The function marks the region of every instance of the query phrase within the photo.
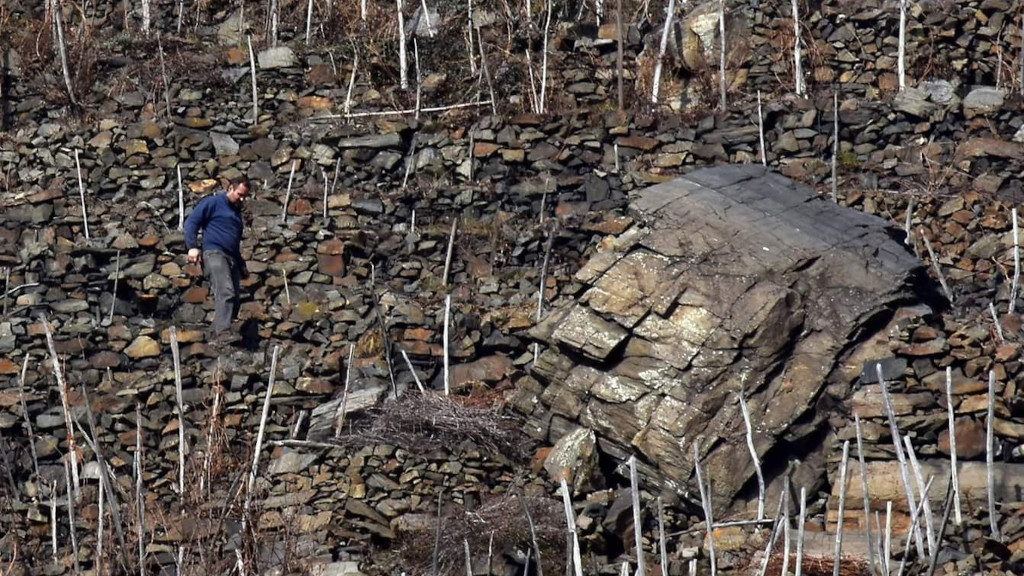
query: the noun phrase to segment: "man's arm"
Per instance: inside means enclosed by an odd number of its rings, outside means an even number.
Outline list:
[[[186,246],[188,250],[188,260],[193,263],[198,261],[199,252],[198,241],[198,233],[200,229],[205,227],[208,221],[212,205],[210,199],[213,197],[209,196],[200,201],[184,223],[184,237]]]

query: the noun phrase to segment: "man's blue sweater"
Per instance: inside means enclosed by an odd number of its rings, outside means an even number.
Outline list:
[[[188,249],[198,248],[198,230],[203,229],[203,250],[217,250],[234,257],[241,263],[240,245],[243,229],[243,223],[240,207],[232,204],[224,193],[219,193],[202,199],[186,220],[184,226],[185,243]]]

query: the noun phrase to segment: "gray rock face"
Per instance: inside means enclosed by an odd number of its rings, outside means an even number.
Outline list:
[[[973,90],[964,98],[963,105],[965,117],[970,118],[977,115],[998,111],[1002,107],[1004,99],[1005,93],[1002,89],[997,89],[993,87],[980,87]]]
[[[260,52],[257,56],[258,62],[260,69],[268,69],[285,68],[294,66],[296,61],[295,54],[291,48],[284,46],[278,46]]]
[[[549,443],[576,437],[578,427],[595,431],[600,452],[622,461],[637,453],[642,476],[693,493],[693,446],[696,441],[703,464],[715,481],[717,505],[727,505],[739,495],[755,472],[747,450],[738,394],[744,394],[752,415],[756,449],[762,460],[770,460],[777,442],[812,435],[826,424],[818,403],[841,401],[858,375],[839,371],[865,323],[899,300],[912,300],[911,283],[922,270],[921,263],[888,235],[884,220],[817,199],[811,190],[753,164],[698,170],[683,178],[646,189],[631,205],[637,222],[584,265],[575,278],[586,286],[582,296],[569,306],[554,310],[531,333],[549,346],[539,357],[533,374],[545,385],[530,425],[547,426]]]

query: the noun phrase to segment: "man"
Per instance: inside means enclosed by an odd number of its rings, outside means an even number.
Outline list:
[[[231,180],[225,192],[208,196],[200,201],[185,222],[184,231],[188,263],[199,263],[201,258],[205,273],[212,287],[215,306],[213,329],[215,343],[222,344],[239,340],[239,336],[229,332],[239,308],[240,277],[245,274],[245,265],[240,252],[240,245],[243,229],[241,207],[244,199],[248,197],[251,183],[243,176]],[[198,245],[199,230],[203,231],[202,251]]]

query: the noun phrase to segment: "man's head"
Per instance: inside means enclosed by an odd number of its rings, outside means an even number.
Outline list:
[[[236,204],[248,197],[251,189],[250,183],[247,177],[243,176],[239,176],[230,181],[227,190],[226,195],[228,199],[232,204]]]

